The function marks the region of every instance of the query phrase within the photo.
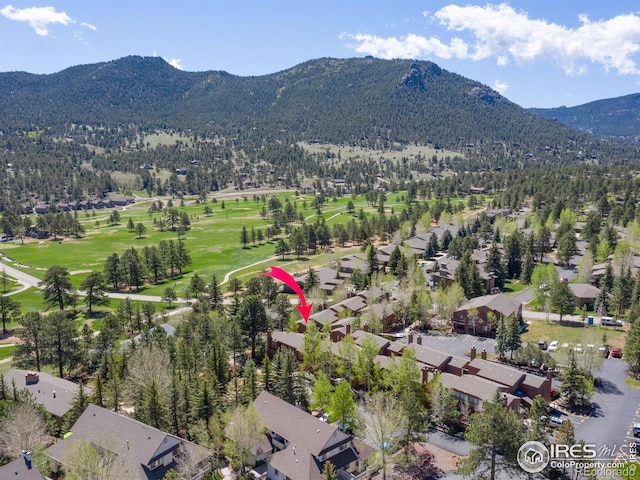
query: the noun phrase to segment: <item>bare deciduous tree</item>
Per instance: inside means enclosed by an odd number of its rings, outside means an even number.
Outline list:
[[[65,478],[71,480],[132,480],[137,477],[133,472],[129,472],[124,463],[113,450],[108,448],[104,448],[83,440],[72,443],[68,449],[63,453],[63,462],[65,466]]]
[[[0,451],[6,456],[12,459],[18,458],[23,450],[34,452],[38,450],[44,446],[47,434],[47,430],[44,421],[39,413],[30,405],[26,403],[20,403],[13,407],[0,425]]]
[[[402,429],[404,420],[401,407],[397,399],[390,392],[375,392],[365,397],[365,410],[366,436],[370,438],[376,448],[380,451],[382,464],[383,480],[386,480],[386,453],[391,445],[394,435]]]

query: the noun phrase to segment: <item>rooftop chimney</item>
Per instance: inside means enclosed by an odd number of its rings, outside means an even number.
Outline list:
[[[27,469],[31,470],[32,464],[31,452],[26,450],[22,450],[22,456],[25,462]]]
[[[417,343],[418,345],[422,345],[422,337],[423,336],[419,335],[417,337]]]
[[[470,355],[470,359],[473,361],[476,357],[476,348],[474,344],[471,348]]]
[[[484,347],[481,353],[481,358],[484,360],[486,360],[487,356],[486,348],[485,350]]]
[[[38,383],[39,379],[39,374],[36,372],[27,372],[25,375],[25,381],[26,385],[30,385]]]
[[[345,331],[347,335],[351,333],[351,324],[349,323],[348,322],[345,326]]]
[[[409,333],[408,338],[408,344],[412,344],[413,342],[413,333],[411,333],[413,332]]]

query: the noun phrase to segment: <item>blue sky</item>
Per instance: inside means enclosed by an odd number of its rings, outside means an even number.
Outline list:
[[[7,4],[0,0],[0,72],[23,71],[34,73],[53,73],[74,65],[107,61],[130,55],[161,56],[178,68],[189,71],[223,70],[236,75],[259,75],[277,72],[307,60],[322,57],[344,58],[371,55],[381,58],[414,58],[433,61],[448,70],[491,86],[519,105],[526,107],[572,106],[599,99],[640,92],[640,3],[626,0],[605,1],[519,0],[508,3],[490,3],[429,0],[205,0],[174,2],[162,0],[14,0]]]

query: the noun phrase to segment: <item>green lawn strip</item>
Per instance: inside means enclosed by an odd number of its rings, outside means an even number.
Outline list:
[[[549,322],[542,320],[533,320],[526,333],[521,336],[524,342],[537,344],[539,340],[543,339],[549,342],[556,340],[561,344],[566,342],[574,345],[581,343],[584,347],[588,344],[593,344],[597,349],[603,342],[603,334],[606,334],[608,344],[612,346],[623,347],[625,342],[626,332],[620,329],[614,331],[613,327],[591,326],[584,326],[575,322],[564,322],[561,324],[558,322]]]
[[[514,296],[530,287],[529,285],[520,283],[519,281],[513,280],[507,280],[504,287],[502,291],[503,294],[511,296]]]
[[[640,380],[635,379],[628,377],[625,380],[626,384],[630,387],[636,389],[640,389]]]
[[[17,347],[15,346],[4,346],[0,345],[0,361],[1,361],[7,358],[12,357],[13,353],[16,351]]]

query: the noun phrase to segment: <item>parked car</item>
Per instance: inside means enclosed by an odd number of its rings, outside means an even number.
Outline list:
[[[612,317],[604,316],[602,317],[601,318],[601,325],[606,326],[613,326],[614,324],[613,319]]]
[[[547,350],[548,346],[546,340],[541,339],[538,343],[538,347],[542,350]]]
[[[574,348],[574,351],[577,353],[582,353],[583,351],[583,349],[582,344],[578,343]]]
[[[622,352],[621,348],[617,347],[614,347],[611,351],[611,357],[616,358],[621,358],[622,356]]]
[[[632,429],[632,433],[634,437],[636,437],[640,436],[640,423],[634,423]]]
[[[548,352],[554,352],[558,349],[559,345],[559,342],[556,340],[552,340],[554,341],[551,341],[547,349]]]
[[[553,428],[558,428],[562,425],[565,420],[565,419],[562,418],[557,416],[551,416],[550,419],[550,426],[555,427]]]

